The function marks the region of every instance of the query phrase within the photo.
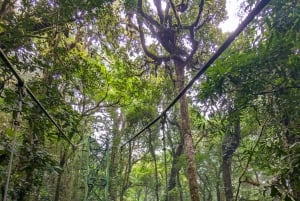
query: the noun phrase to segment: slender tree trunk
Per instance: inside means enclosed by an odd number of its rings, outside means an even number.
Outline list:
[[[71,200],[74,201],[78,201],[79,199],[78,197],[79,193],[78,191],[79,187],[79,182],[80,174],[79,172],[80,170],[75,170],[74,174],[74,178],[72,183],[73,183],[72,187],[71,191],[72,190]],[[81,165],[80,168],[81,169]]]
[[[177,178],[177,184],[179,185],[177,185],[179,192],[180,200],[178,201],[183,201],[184,200],[183,197],[183,193],[181,184],[180,179],[179,173],[178,171]]]
[[[178,163],[179,162],[179,158],[183,152],[183,142],[181,128],[178,122],[175,120],[172,121],[168,120],[169,123],[176,126],[179,131],[179,135],[180,139],[179,143],[175,149],[172,140],[173,136],[172,135],[171,136],[169,131],[167,132],[166,133],[169,143],[171,147],[172,152],[172,160],[171,171],[168,183],[168,189],[166,190],[170,191],[176,187],[177,176],[181,167]]]
[[[56,184],[55,195],[54,201],[59,201],[60,191],[62,190],[61,187],[61,181],[63,173],[62,170],[60,173],[59,171],[59,175],[58,173]],[[60,168],[63,169],[66,161],[66,154],[67,156],[66,152],[68,151],[64,150],[63,151],[63,155],[61,156],[60,163]]]
[[[148,199],[147,194],[148,196],[148,188],[146,184],[145,189],[144,201],[147,201]]]
[[[166,190],[170,191],[176,187],[176,178],[178,174],[180,169],[181,169],[181,166],[178,164],[179,158],[181,155],[183,151],[183,141],[181,141],[179,145],[177,147],[175,152],[172,157],[173,157],[171,171],[169,180],[168,185],[168,189]]]
[[[226,158],[228,159],[223,159],[222,165],[223,177],[224,187],[226,199],[226,201],[233,201],[233,191],[231,179],[231,158]]]
[[[185,94],[181,97],[180,102],[180,106],[181,122],[182,132],[184,144],[184,151],[186,156],[187,166],[187,177],[189,182],[189,186],[191,201],[200,201],[199,188],[197,180],[197,174],[195,158],[195,151],[193,143],[193,141],[190,128],[190,122],[188,108],[188,104],[186,95]],[[177,79],[177,87],[178,91],[180,91],[184,88],[185,82],[184,73],[185,75],[185,64],[182,62],[176,59],[174,59],[176,75]]]
[[[56,185],[55,196],[54,201],[59,201],[59,197],[61,189],[60,190],[62,176],[62,172],[61,174],[60,172],[57,178]]]
[[[121,189],[120,197],[120,201],[124,201],[124,195],[126,191],[129,186],[129,176],[131,172],[132,164],[132,150],[131,146],[132,148],[131,142],[129,142],[128,154],[128,158],[125,170],[125,173],[123,183]]]
[[[121,140],[123,126],[124,123],[122,114],[118,114],[116,110],[111,112],[111,114],[113,118],[114,123],[113,128],[113,134],[111,152],[110,158],[109,175],[110,180],[109,185],[109,197],[111,201],[117,201],[118,195],[118,189],[119,183],[118,183],[120,180],[117,174],[118,173],[120,153],[119,151],[119,147]]]
[[[172,150],[172,162],[170,175],[168,183],[168,189],[167,187],[168,192],[173,191],[172,190],[177,186],[178,192],[179,192],[175,197],[171,197],[169,193],[168,194],[168,197],[166,197],[166,201],[178,200],[183,201],[183,196],[182,189],[180,183],[179,170],[180,172],[181,166],[179,162],[179,159],[183,152],[183,140],[181,132],[181,127],[177,121],[176,120],[170,121],[172,120],[168,120],[168,121],[171,125],[176,126],[179,131],[179,135],[180,139],[179,143],[175,149],[172,140],[173,136],[170,135],[170,132],[166,132],[168,140]]]
[[[204,200],[207,201],[212,201],[212,192],[211,194],[212,190],[210,188],[210,182],[208,177],[205,173],[204,175],[206,182],[205,186],[204,186],[208,193],[208,197]]]
[[[154,161],[154,168],[155,184],[156,182],[155,186],[155,190],[156,200],[159,201],[159,188],[158,175],[157,160],[156,158],[154,145],[152,143],[152,137],[150,132],[149,137],[149,146],[150,152]]]
[[[220,187],[220,182],[218,182],[220,181],[216,182],[216,186],[214,187],[216,187],[216,191],[217,201],[221,201]]]
[[[206,185],[203,183],[204,184],[200,183],[199,185],[199,189],[201,193],[202,200],[205,200],[206,201],[206,191],[204,186]],[[203,181],[201,177],[199,176],[201,175],[198,175],[200,180]]]
[[[217,180],[215,188],[216,188],[216,191],[217,201],[221,201],[221,195],[220,187],[221,183],[220,185],[221,181],[220,183],[221,178],[220,180],[221,170],[221,166],[216,172],[216,176]]]
[[[227,133],[223,140],[222,145],[222,166],[223,180],[225,192],[226,201],[233,201],[233,190],[231,178],[231,163],[232,157],[234,153],[238,147],[240,142],[240,120],[241,119],[237,118],[234,124],[234,129],[233,133]]]

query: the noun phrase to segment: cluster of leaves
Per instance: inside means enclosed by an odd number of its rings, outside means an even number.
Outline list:
[[[222,58],[208,71],[199,88],[198,99],[211,109],[201,110],[208,113],[213,117],[217,117],[221,114],[221,118],[240,115],[242,127],[242,143],[238,149],[234,159],[237,164],[233,163],[235,170],[233,177],[233,182],[241,183],[242,188],[246,184],[259,187],[256,195],[242,189],[240,197],[262,199],[261,196],[279,197],[284,200],[297,200],[299,196],[299,184],[293,178],[298,178],[297,164],[294,162],[299,161],[298,145],[299,141],[299,132],[297,128],[299,112],[299,78],[299,25],[299,3],[295,2],[274,1],[264,14],[270,14],[256,20],[235,43],[233,48],[223,54]],[[242,168],[238,163],[243,164]]]
[[[25,79],[27,84],[73,143],[78,146],[73,147],[68,144],[29,96],[25,96],[19,128],[16,133],[15,159],[12,168],[9,198],[17,200],[114,200],[118,198],[132,200],[153,200],[168,196],[175,200],[189,200],[186,175],[186,155],[182,154],[181,133],[177,105],[169,112],[165,121],[146,131],[145,135],[128,143],[120,150],[121,144],[132,137],[140,129],[154,119],[174,94],[174,74],[168,53],[160,69],[157,62],[143,58],[141,42],[137,35],[135,21],[141,17],[137,12],[137,1],[133,0],[123,2],[99,1],[50,1],[46,0],[18,1],[14,4],[5,0],[0,3],[0,45]],[[237,40],[232,48],[224,53],[221,59],[216,62],[190,94],[190,112],[200,190],[203,200],[221,200],[224,186],[222,179],[222,141],[233,133],[234,122],[239,118],[241,127],[241,142],[232,159],[232,182],[238,199],[265,200],[279,198],[285,200],[297,200],[299,196],[299,152],[299,124],[300,72],[299,65],[300,35],[299,4],[297,0],[287,1],[275,0]],[[0,85],[0,139],[0,185],[4,189],[8,171],[7,167],[15,134],[11,128],[12,112],[16,110],[18,99],[15,80],[1,60]],[[215,26],[224,18],[225,1],[206,1],[200,20],[211,19],[196,35],[191,34],[192,39],[185,36],[190,34],[188,29],[178,33],[177,46],[188,52],[190,47],[184,41],[197,40],[200,47],[193,53],[194,57],[187,65],[192,69],[206,60],[223,36]],[[190,1],[188,12],[179,15],[183,26],[192,22],[202,1]],[[152,53],[166,53],[162,46],[156,45],[159,39],[146,47]],[[160,20],[156,9],[144,5],[144,9],[156,20]],[[159,36],[150,33],[145,22],[143,32],[152,39]],[[245,12],[254,4],[245,2]],[[175,179],[175,187],[168,192],[167,188],[174,184]],[[169,6],[170,15],[176,13]],[[175,5],[181,2],[174,1]]]

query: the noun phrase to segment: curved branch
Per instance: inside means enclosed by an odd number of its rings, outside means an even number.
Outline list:
[[[250,164],[251,161],[254,154],[254,152],[259,143],[264,132],[267,125],[266,125],[268,120],[266,120],[262,126],[257,140],[254,145],[251,149],[251,151],[245,167],[243,171],[238,180],[238,184],[237,191],[235,197],[235,201],[239,200],[238,199],[238,197],[240,190],[241,183],[243,182],[242,179],[246,173]]]
[[[170,57],[161,57],[156,55],[149,51],[147,47],[146,48],[145,39],[144,33],[142,29],[142,23],[140,19],[138,19],[139,32],[142,48],[144,52],[147,56],[155,61],[160,64],[164,61],[166,61],[164,62],[170,61]]]
[[[200,5],[199,3],[199,8],[197,17],[195,21],[195,22],[190,26],[194,28],[197,27],[200,21],[201,15],[203,11],[204,4],[204,0],[201,0]]]
[[[157,10],[160,21],[160,24],[163,24],[164,20],[164,16],[161,5],[161,0],[153,0]]]
[[[178,24],[178,27],[181,28],[182,27],[180,18],[178,14],[175,6],[172,0],[169,0],[170,4],[176,19]]]
[[[186,61],[187,63],[190,62],[197,51],[198,49],[199,43],[200,42],[195,39],[195,31],[196,31],[203,27],[206,23],[210,21],[210,17],[208,16],[201,24],[200,22],[201,14],[203,13],[204,1],[205,0],[201,0],[200,5],[199,3],[199,8],[197,17],[195,21],[189,26],[184,26],[181,28],[189,30],[190,40],[192,44],[192,50],[188,57]]]
[[[114,102],[105,104],[101,104],[102,102],[100,101],[99,100],[95,106],[91,108],[86,110],[82,115],[83,116],[89,116],[97,112],[99,110],[97,109],[104,108],[109,108],[120,104],[120,101],[122,97],[119,98],[119,99]]]
[[[192,50],[188,58],[187,57],[187,62],[190,62],[193,58],[194,54],[197,52],[199,44],[199,40],[198,42],[195,38],[195,31],[198,31],[200,29],[211,20],[211,17],[208,15],[205,20],[201,23],[194,27],[195,26],[191,26],[189,29],[192,46]]]
[[[199,28],[200,18],[201,20],[201,15],[203,12],[204,0],[201,0],[200,5],[199,3],[199,8],[197,16],[194,22],[190,25],[182,25],[182,28],[186,30],[195,30],[198,26]],[[201,24],[203,24],[202,22]]]
[[[146,14],[143,10],[142,5],[142,0],[138,0],[138,14],[139,12],[144,19],[145,19],[154,26],[159,27],[160,27],[160,24],[150,16]]]
[[[199,30],[201,28],[213,18],[209,15],[207,15],[207,16],[203,22],[199,24],[195,27],[194,26],[194,30]]]
[[[192,50],[187,59],[186,60],[187,64],[188,63],[193,59],[193,57],[197,51],[199,46],[199,42],[198,41],[194,39],[194,33],[189,35],[193,38],[191,38],[192,46]]]

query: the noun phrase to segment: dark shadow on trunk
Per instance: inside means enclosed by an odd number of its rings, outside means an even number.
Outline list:
[[[190,120],[188,108],[188,101],[186,95],[184,94],[179,101],[180,105],[181,123],[183,143],[184,152],[186,157],[187,166],[186,173],[188,181],[191,201],[200,201],[200,194],[199,187],[197,179],[197,174],[195,156],[195,150],[192,137],[190,125]],[[179,92],[184,88],[185,84],[185,63],[179,60],[175,59],[174,59],[176,78],[176,83],[178,92]]]
[[[152,157],[154,161],[154,168],[155,184],[155,192],[156,200],[159,201],[159,180],[158,173],[157,160],[155,152],[155,145],[153,145],[152,138],[153,138],[151,134],[152,134],[150,131],[149,136],[149,149]],[[147,195],[147,192],[146,193]]]
[[[218,168],[216,175],[217,175],[217,181],[215,186],[216,190],[216,193],[217,201],[221,201],[221,189],[220,191],[221,185],[221,178],[220,180],[221,170],[222,172],[221,168]]]
[[[55,195],[54,201],[59,201],[60,191],[62,190],[61,187],[61,181],[63,173],[62,170],[60,173],[59,171],[59,175],[58,173],[56,184]],[[60,160],[60,164],[59,164],[61,169],[63,169],[66,161],[66,157],[67,153],[66,152],[68,151],[64,150],[63,155],[62,155]]]
[[[132,164],[132,146],[133,146],[131,142],[129,142],[128,149],[127,163],[125,169],[124,177],[123,182],[121,189],[120,196],[120,201],[124,201],[124,196],[126,192],[126,191],[130,186],[129,177],[131,172]],[[122,160],[122,157],[121,158]]]
[[[227,132],[225,136],[222,143],[222,166],[223,180],[225,193],[226,201],[233,201],[233,190],[231,176],[231,165],[232,157],[234,153],[238,147],[240,143],[240,137],[241,139],[240,132],[240,120],[238,116],[235,121],[234,126],[233,132]]]
[[[177,147],[175,152],[173,156],[172,164],[170,176],[168,184],[168,191],[170,191],[176,187],[176,178],[181,168],[181,165],[177,162],[179,162],[179,158],[181,155],[183,151],[183,143],[182,139],[180,143]]]

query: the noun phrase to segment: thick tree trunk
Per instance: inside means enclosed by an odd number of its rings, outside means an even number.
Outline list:
[[[223,140],[222,145],[222,166],[223,180],[225,192],[226,201],[233,201],[233,190],[231,178],[231,160],[234,153],[238,147],[240,143],[240,120],[241,119],[237,118],[234,124],[234,129],[233,133],[227,133]]]
[[[180,100],[180,107],[181,121],[182,133],[184,144],[184,151],[186,156],[187,166],[187,178],[189,182],[189,186],[191,201],[200,201],[199,188],[197,180],[197,174],[195,158],[195,151],[193,143],[193,141],[190,128],[190,122],[188,108],[188,104],[186,95],[183,95]],[[177,88],[178,92],[182,90],[184,87],[185,81],[184,83],[185,77],[184,79],[185,69],[185,64],[182,62],[176,59],[174,59],[176,75],[177,79]]]

